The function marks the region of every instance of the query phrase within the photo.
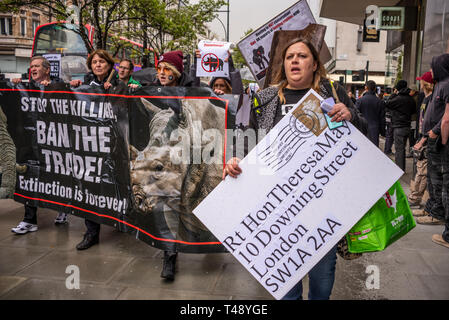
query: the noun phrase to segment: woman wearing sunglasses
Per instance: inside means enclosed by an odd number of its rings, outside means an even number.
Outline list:
[[[164,54],[160,56],[159,62],[157,66],[157,77],[155,82],[153,85],[168,87],[173,87],[177,86],[186,87],[193,87],[193,79],[191,79],[189,75],[184,72],[183,57],[182,51],[171,51]]]
[[[183,57],[183,51],[171,51],[161,55],[156,69],[157,71],[157,77],[155,81],[152,85],[156,86],[171,87],[194,87],[194,81],[188,74],[184,72]],[[175,276],[175,268],[177,257],[177,252],[174,250],[164,250],[163,266],[162,268],[161,277],[170,280],[174,280]],[[176,109],[181,107],[178,104],[179,100],[174,100],[170,107],[176,112]]]

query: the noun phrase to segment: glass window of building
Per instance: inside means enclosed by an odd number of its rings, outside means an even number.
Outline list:
[[[0,17],[0,34],[3,35],[12,35],[13,30],[12,25],[12,17]]]

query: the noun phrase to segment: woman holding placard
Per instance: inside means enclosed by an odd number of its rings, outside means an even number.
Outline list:
[[[297,102],[303,98],[311,88],[325,98],[333,97],[337,102],[328,113],[332,122],[349,121],[362,132],[366,133],[366,121],[356,109],[344,89],[326,78],[326,73],[317,51],[311,42],[303,38],[297,38],[287,44],[282,53],[282,64],[274,78],[275,85],[268,87],[257,94],[253,101],[249,128],[254,129],[257,134],[258,129],[264,129],[268,132],[282,119]],[[330,298],[335,276],[336,254],[336,245],[324,257],[309,273],[309,292],[308,296],[310,300],[325,300]],[[227,162],[223,174],[223,179],[227,174],[236,179],[242,171],[238,164],[240,159],[234,157]],[[284,299],[289,300],[302,299],[302,280],[285,295]]]

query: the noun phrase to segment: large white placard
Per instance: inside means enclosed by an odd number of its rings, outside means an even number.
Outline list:
[[[227,61],[229,54],[228,52],[232,43],[227,42],[213,41],[207,40],[203,40],[199,42],[198,48],[200,51],[201,57],[197,59],[197,77],[229,77],[229,64]]]
[[[280,30],[301,30],[305,28],[310,24],[315,23],[315,20],[306,0],[301,0],[262,26],[240,41],[237,45],[248,65],[254,77],[260,86],[263,86],[270,59],[269,51],[270,51],[274,32]]]
[[[369,209],[402,175],[402,171],[358,130],[348,122],[333,130],[329,129],[320,107],[322,98],[311,89],[308,94],[274,127],[240,163],[242,174],[235,179],[228,177],[215,188],[209,195],[193,212],[251,274],[277,299],[282,298],[330,250]]]

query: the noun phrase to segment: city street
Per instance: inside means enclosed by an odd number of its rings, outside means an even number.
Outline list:
[[[57,226],[52,224],[57,212],[44,209],[38,209],[38,231],[19,236],[9,231],[23,218],[23,205],[11,200],[0,200],[0,300],[17,299],[100,299],[113,300],[117,299],[192,300],[272,300],[271,295],[229,254],[179,254],[175,282],[166,282],[160,277],[162,262],[162,252],[110,227],[103,226],[99,244],[85,251],[76,251],[75,246],[82,238],[85,228],[83,219],[71,216],[67,225]],[[410,233],[382,252],[365,254],[359,259],[348,262],[338,257],[335,283],[331,299],[384,300],[423,299],[428,300],[449,299],[449,250],[430,241],[432,234],[442,232],[443,226],[428,226],[418,225]],[[80,289],[66,289],[66,280],[69,275],[66,270],[71,264],[80,268]],[[369,266],[378,266],[380,280],[378,288],[368,289],[365,282],[371,273]],[[411,163],[410,157],[407,161],[407,174],[400,178],[405,191],[409,191]],[[305,292],[307,292],[307,280],[305,280]]]

